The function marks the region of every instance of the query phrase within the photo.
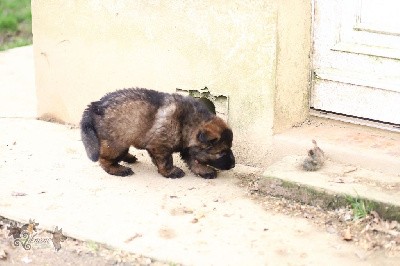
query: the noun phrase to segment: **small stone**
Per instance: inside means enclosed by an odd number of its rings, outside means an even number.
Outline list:
[[[23,263],[28,264],[32,262],[32,259],[30,259],[27,257],[23,257],[21,260]]]
[[[358,258],[363,261],[365,261],[367,257],[367,253],[362,251],[358,251],[355,253]]]
[[[17,196],[15,197],[20,196],[26,196],[27,194],[23,192],[15,192],[15,191],[10,194],[13,196]]]
[[[314,218],[314,215],[307,212],[304,212],[303,215],[304,218],[310,219]]]
[[[0,248],[0,260],[6,260],[7,258],[7,254],[4,249]]]
[[[343,239],[347,241],[349,241],[353,240],[352,237],[351,230],[350,232],[350,227],[347,227],[347,229],[345,229],[342,235]]]
[[[330,225],[326,227],[326,231],[331,234],[336,234],[337,232],[336,228],[334,226]]]
[[[142,265],[150,265],[152,262],[150,258],[139,258],[137,259],[139,264]]]
[[[352,214],[349,212],[344,213],[346,214],[341,215],[340,220],[343,222],[350,221],[352,218]]]

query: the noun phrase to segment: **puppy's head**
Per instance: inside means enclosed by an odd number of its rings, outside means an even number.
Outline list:
[[[221,170],[229,170],[235,166],[235,158],[231,150],[233,137],[232,131],[222,119],[215,116],[213,119],[200,126],[194,138],[193,144],[190,148],[189,155],[192,159],[196,160],[202,164],[208,165]]]

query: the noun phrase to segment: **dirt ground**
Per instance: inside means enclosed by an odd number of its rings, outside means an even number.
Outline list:
[[[21,246],[15,246],[13,238],[9,234],[10,223],[14,222],[0,216],[0,264],[19,265],[94,265],[152,265],[156,266],[173,265],[177,264],[165,262],[160,262],[150,258],[122,251],[115,250],[94,242],[86,242],[70,238],[66,238],[61,244],[61,249],[57,251],[50,246],[43,248],[33,248],[26,250]],[[37,236],[50,236],[50,233],[42,230],[37,230]],[[22,226],[22,224],[17,225]]]
[[[239,185],[247,190],[249,197],[256,201],[267,211],[271,212],[282,213],[291,217],[301,217],[310,221],[318,228],[323,228],[327,233],[336,235],[344,241],[351,242],[361,247],[365,252],[356,255],[362,258],[368,256],[372,256],[382,253],[389,257],[400,258],[400,223],[396,221],[390,221],[380,218],[378,214],[373,211],[366,216],[360,219],[355,218],[351,205],[345,208],[331,209],[324,209],[318,206],[313,206],[302,204],[293,200],[271,196],[259,189],[260,177],[250,175],[244,178],[240,177]]]
[[[335,235],[344,242],[351,242],[363,249],[354,254],[361,261],[369,260],[367,265],[397,265],[400,255],[400,224],[395,221],[384,221],[374,212],[362,219],[355,220],[351,209],[347,208],[332,210],[324,210],[318,207],[306,205],[286,199],[269,196],[257,190],[257,183],[260,179],[255,176],[251,176],[244,178],[238,178],[238,185],[248,192],[248,197],[258,203],[268,212],[284,214],[290,217],[299,217],[312,222],[316,230],[324,229],[327,234]],[[58,252],[51,248],[24,250],[21,246],[17,247],[13,244],[13,239],[9,234],[10,220],[0,216],[0,264],[21,265],[126,265],[179,265],[173,262],[162,262],[141,255],[113,249],[93,242],[87,242],[69,238],[62,242],[62,247]],[[50,232],[38,230],[38,235],[49,235]],[[282,250],[283,255],[286,250]],[[384,262],[380,259],[384,257]]]

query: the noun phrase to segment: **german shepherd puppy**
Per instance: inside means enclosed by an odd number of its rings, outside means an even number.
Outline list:
[[[93,161],[98,161],[103,169],[111,175],[124,176],[133,174],[131,168],[120,165],[119,162],[133,163],[138,159],[128,152],[130,146],[147,150],[153,162],[157,167],[160,174],[168,178],[179,178],[186,175],[181,169],[173,165],[172,153],[180,152],[181,157],[187,164],[191,171],[195,174],[208,179],[216,178],[217,174],[216,169],[227,170],[235,167],[235,159],[231,149],[233,136],[232,131],[223,120],[212,113],[199,100],[177,94],[169,94],[141,88],[119,90],[107,94],[98,101],[93,102],[85,109],[80,123],[82,140],[89,158]]]

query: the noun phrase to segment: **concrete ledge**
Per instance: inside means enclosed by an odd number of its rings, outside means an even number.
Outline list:
[[[305,155],[307,150],[312,147],[311,139],[317,140],[319,148],[320,146],[331,160],[345,164],[355,165],[369,170],[383,172],[392,175],[400,175],[400,151],[399,147],[400,139],[400,133],[393,132],[327,119],[313,117],[298,127],[293,128],[273,137],[272,155],[269,161],[274,163],[286,156],[297,155]]]
[[[394,220],[400,221],[400,195],[399,191],[400,183],[400,177],[379,172],[375,172],[350,165],[346,165],[328,160],[325,164],[323,168],[316,172],[307,172],[302,170],[300,165],[304,157],[298,156],[287,156],[278,162],[270,166],[263,174],[263,178],[259,180],[257,188],[261,193],[288,198],[323,208],[334,208],[349,205],[349,197],[367,201],[366,202],[384,218]]]

